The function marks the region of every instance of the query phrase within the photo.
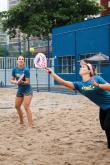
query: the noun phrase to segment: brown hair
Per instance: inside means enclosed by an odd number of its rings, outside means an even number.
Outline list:
[[[24,58],[24,62],[25,60],[25,59],[23,55],[19,55],[17,58],[17,61],[20,56]]]

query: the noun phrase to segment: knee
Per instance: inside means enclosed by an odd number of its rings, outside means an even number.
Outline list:
[[[20,109],[20,106],[19,105],[15,105],[16,110],[17,109]]]
[[[29,109],[30,108],[28,104],[25,104],[24,107],[27,112]]]

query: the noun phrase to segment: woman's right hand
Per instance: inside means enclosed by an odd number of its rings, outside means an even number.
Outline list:
[[[17,84],[21,84],[22,82],[22,80],[19,80],[15,83]]]
[[[51,74],[53,72],[51,68],[46,68],[47,73]]]

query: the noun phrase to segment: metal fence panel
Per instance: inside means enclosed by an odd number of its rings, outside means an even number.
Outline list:
[[[27,57],[25,60],[26,67],[27,66],[28,68],[29,61],[30,59],[30,81],[33,87],[37,85],[37,86],[42,87],[48,87],[48,85],[54,86],[52,85],[54,85],[54,81],[51,77],[50,79],[46,71],[46,70],[37,69],[34,67],[33,58],[28,59]],[[12,72],[12,69],[17,65],[16,63],[17,59],[14,57],[0,57],[0,86],[10,86],[12,85],[10,81]],[[50,59],[51,63],[53,63],[53,59]]]

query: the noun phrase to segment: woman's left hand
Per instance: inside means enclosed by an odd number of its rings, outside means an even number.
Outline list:
[[[98,83],[95,81],[93,81],[93,85],[97,87],[99,87],[99,83]]]

